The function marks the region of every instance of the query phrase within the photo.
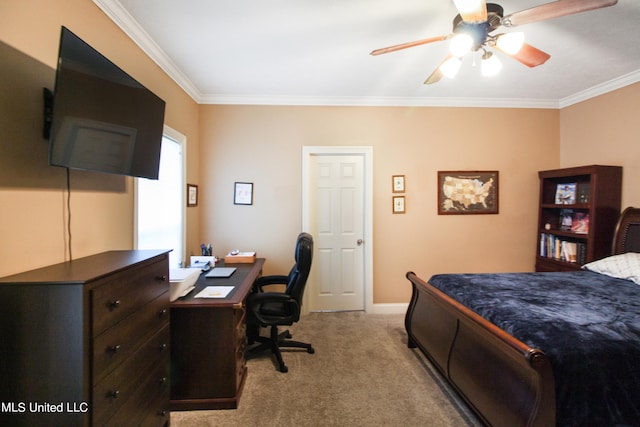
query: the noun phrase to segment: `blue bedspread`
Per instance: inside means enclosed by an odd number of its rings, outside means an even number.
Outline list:
[[[588,271],[559,273],[446,274],[432,276],[429,283],[526,344],[545,351],[552,363],[556,386],[557,426],[610,426],[619,425],[640,426],[640,285]]]

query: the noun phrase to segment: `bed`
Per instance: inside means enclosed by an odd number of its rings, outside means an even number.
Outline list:
[[[580,271],[556,273],[438,274],[425,281],[410,271],[406,275],[412,286],[412,296],[405,319],[409,347],[420,349],[486,425],[511,427],[518,426],[640,426],[640,293],[640,209],[628,208],[621,215],[616,228],[611,257],[588,264]]]

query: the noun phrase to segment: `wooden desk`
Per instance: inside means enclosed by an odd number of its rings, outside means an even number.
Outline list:
[[[226,409],[237,408],[247,373],[245,354],[246,344],[245,300],[251,289],[254,282],[260,275],[265,260],[259,257],[254,264],[227,264],[238,269],[230,278],[217,279],[201,276],[195,284],[196,288],[189,295],[170,303],[171,359],[171,410]],[[213,285],[236,286],[231,294],[225,299],[194,298],[204,287]]]

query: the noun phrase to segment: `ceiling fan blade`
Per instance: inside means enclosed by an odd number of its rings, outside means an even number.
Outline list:
[[[454,3],[463,21],[472,23],[477,22],[483,22],[487,21],[488,17],[486,4],[486,0],[453,0]]]
[[[441,68],[442,64],[446,62],[448,59],[452,57],[452,55],[448,54],[432,73],[424,82],[424,84],[432,84],[436,83],[441,80],[444,75],[441,70]]]
[[[446,40],[449,36],[441,36],[424,39],[406,43],[396,45],[379,49],[373,50],[369,55],[377,55],[384,54],[408,48],[422,45],[430,43],[435,42]]]
[[[551,19],[559,17],[615,5],[618,0],[558,0],[553,2],[548,3],[528,9],[513,13],[506,16],[502,19],[501,24],[506,27],[512,27]]]
[[[495,45],[494,48],[507,55],[512,57],[528,67],[535,67],[544,63],[550,58],[550,55],[545,52],[538,49],[528,44],[524,43],[520,50],[514,54],[510,54],[502,50]]]

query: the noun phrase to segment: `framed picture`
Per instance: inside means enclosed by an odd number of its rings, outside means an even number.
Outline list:
[[[405,176],[403,175],[393,175],[392,178],[392,192],[395,193],[401,193],[405,192]]]
[[[234,187],[234,204],[239,205],[252,205],[253,199],[253,183],[239,182],[235,182]]]
[[[192,207],[197,206],[198,198],[198,186],[196,185],[191,184],[187,184],[187,205],[188,207]]]
[[[405,197],[403,196],[393,196],[392,199],[392,213],[395,214],[404,214],[405,212]]]
[[[438,187],[438,215],[459,214],[498,214],[499,210],[498,195],[499,171],[438,171],[437,183]]]
[[[561,183],[557,185],[555,199],[555,204],[571,205],[576,203],[576,193],[577,183]]]

